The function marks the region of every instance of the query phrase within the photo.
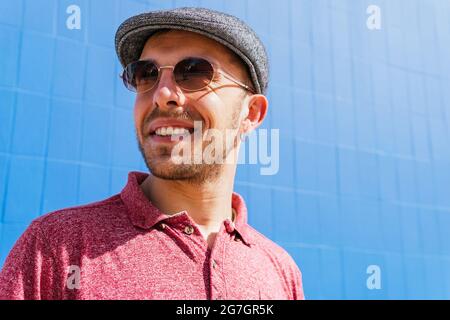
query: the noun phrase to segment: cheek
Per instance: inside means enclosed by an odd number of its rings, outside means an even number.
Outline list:
[[[148,114],[149,107],[148,103],[143,102],[146,101],[140,97],[136,97],[134,108],[134,116],[135,126],[139,136],[142,136],[143,123],[144,123],[146,115]]]
[[[235,123],[239,117],[239,106],[236,104],[239,102],[234,99],[229,99],[222,101],[222,103],[218,108],[214,108],[213,112],[213,116],[216,120],[217,127],[225,129],[234,129]]]
[[[211,95],[208,99],[204,98],[203,101],[198,101],[195,105],[196,110],[206,122],[206,126],[210,128],[221,128],[225,127],[228,121],[228,114],[230,111],[225,100],[221,99],[221,97]]]

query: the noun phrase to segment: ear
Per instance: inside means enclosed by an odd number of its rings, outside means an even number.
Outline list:
[[[249,99],[248,106],[244,108],[243,112],[245,112],[244,117],[241,128],[242,128],[242,134],[247,134],[256,129],[263,121],[266,116],[268,108],[268,100],[264,95],[260,94],[253,94]]]

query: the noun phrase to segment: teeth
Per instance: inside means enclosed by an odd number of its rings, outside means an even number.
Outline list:
[[[182,135],[189,134],[189,130],[185,128],[181,128],[177,127],[176,128],[170,127],[161,127],[157,129],[156,129],[155,133],[158,135],[162,136],[175,135]]]

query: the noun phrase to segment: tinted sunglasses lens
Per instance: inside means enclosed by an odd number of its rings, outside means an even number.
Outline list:
[[[158,68],[153,62],[149,61],[137,61],[129,64],[125,69],[123,75],[123,80],[126,87],[131,90],[137,92],[144,92],[150,90],[156,83],[158,79]]]
[[[204,88],[211,82],[213,78],[214,72],[213,66],[207,60],[196,58],[190,58],[181,61],[175,66],[174,73],[175,80],[179,86],[183,89],[188,90],[199,90]]]

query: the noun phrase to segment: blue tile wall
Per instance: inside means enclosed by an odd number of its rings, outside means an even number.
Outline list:
[[[114,34],[117,27],[127,17],[144,11],[185,6],[202,6],[221,10],[236,15],[250,24],[265,43],[270,57],[271,79],[268,95],[270,105],[267,119],[261,128],[280,130],[280,163],[277,175],[261,176],[259,165],[241,165],[237,172],[235,189],[245,197],[249,210],[249,221],[258,230],[285,248],[302,269],[305,294],[308,299],[450,299],[450,90],[450,2],[442,0],[278,0],[59,0],[0,1],[0,214],[0,265],[19,236],[34,218],[51,211],[103,199],[123,189],[129,170],[147,170],[137,147],[133,118],[133,95],[124,88],[118,75],[122,69],[114,53]],[[366,25],[368,5],[378,5],[381,10],[381,30],[369,30]],[[68,5],[78,5],[81,10],[81,29],[69,30],[66,25]],[[381,289],[369,289],[367,268],[370,264],[380,267]]]

